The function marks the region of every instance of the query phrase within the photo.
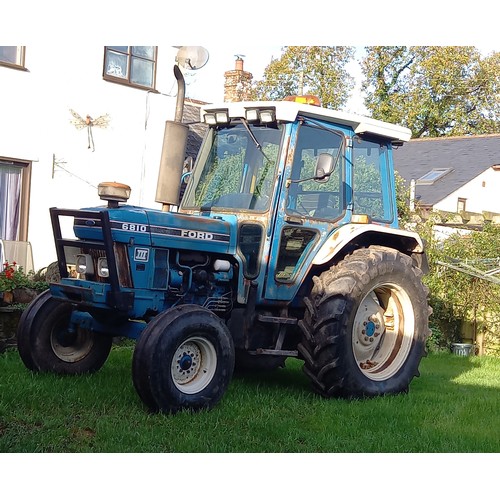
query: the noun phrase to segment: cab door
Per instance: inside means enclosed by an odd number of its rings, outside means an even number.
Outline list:
[[[311,119],[305,119],[294,127],[287,156],[292,162],[285,165],[283,185],[274,224],[267,271],[267,278],[264,295],[265,299],[290,302],[296,294],[310,266],[316,251],[337,226],[346,222],[350,216],[346,207],[350,206],[352,195],[346,180],[346,160],[350,150],[346,146],[352,135],[352,129]],[[331,174],[321,179],[314,178],[317,160],[320,154],[331,155],[335,163],[335,168]]]

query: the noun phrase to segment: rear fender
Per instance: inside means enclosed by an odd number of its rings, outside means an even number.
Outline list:
[[[424,250],[424,242],[416,232],[371,224],[348,224],[341,227],[330,236],[325,242],[314,258],[312,264],[316,266],[321,266],[331,261],[345,248],[349,245],[355,244],[361,246],[367,246],[370,244],[375,244],[382,245],[399,250],[413,257],[416,265],[426,272],[428,268]]]

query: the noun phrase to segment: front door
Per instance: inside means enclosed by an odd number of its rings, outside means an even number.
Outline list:
[[[294,150],[292,163],[285,166],[284,185],[279,202],[279,210],[276,217],[269,261],[265,294],[266,299],[289,301],[295,296],[317,250],[340,222],[344,223],[350,193],[346,186],[346,136],[352,135],[349,129],[307,119],[298,124],[289,146]],[[331,155],[336,161],[335,168],[331,175],[322,179],[315,179],[315,169],[318,156],[325,153]],[[289,151],[287,158],[292,157]]]

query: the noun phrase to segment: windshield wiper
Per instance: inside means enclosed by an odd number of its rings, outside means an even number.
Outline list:
[[[241,118],[241,122],[242,122],[246,130],[252,139],[256,147],[268,161],[271,161],[264,152],[262,147],[258,140],[254,134],[249,126],[247,121],[245,118]]]

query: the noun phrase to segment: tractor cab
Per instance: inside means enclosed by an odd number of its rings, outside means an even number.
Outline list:
[[[250,280],[258,286],[257,301],[292,301],[312,268],[316,254],[340,227],[355,223],[373,224],[387,228],[397,228],[398,223],[390,151],[392,142],[409,139],[408,129],[365,118],[320,108],[317,101],[301,97],[279,102],[249,102],[225,103],[224,107],[203,107],[200,115],[209,128],[180,207],[179,212],[226,220],[236,225],[233,229],[238,235],[238,256],[241,261],[239,296],[246,302],[245,281]]]

